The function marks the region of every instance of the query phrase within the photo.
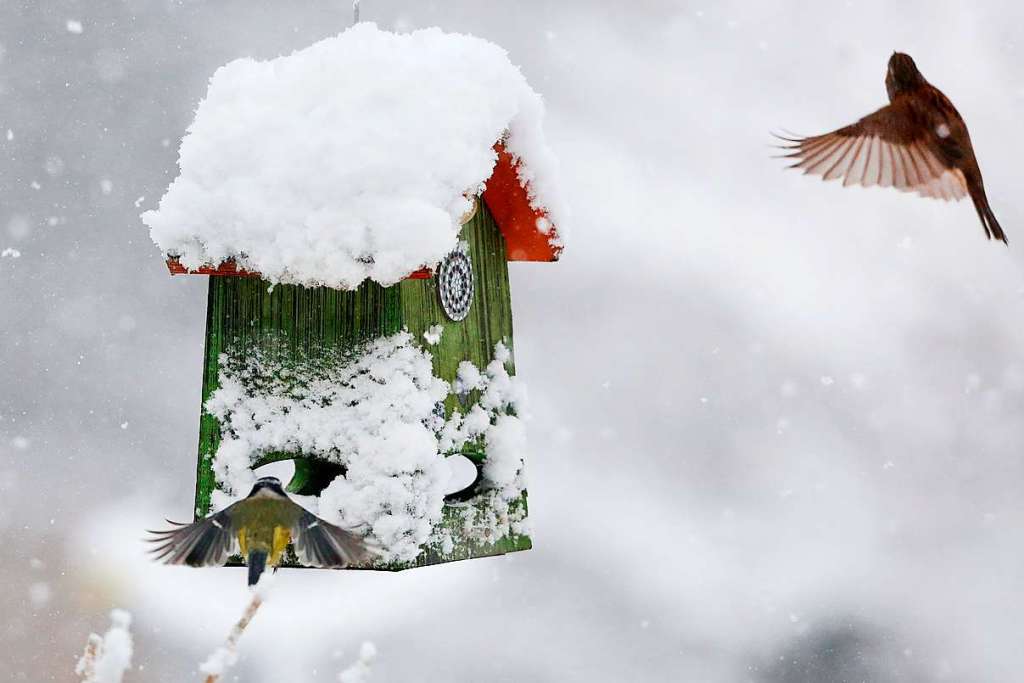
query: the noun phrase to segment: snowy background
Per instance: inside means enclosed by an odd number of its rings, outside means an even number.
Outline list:
[[[1024,602],[1024,467],[1020,457],[1024,427],[1024,210],[1016,203],[1024,90],[1019,39],[1024,7],[1012,1],[955,5],[928,3],[437,2],[364,0],[362,17],[397,31],[432,25],[485,37],[504,46],[548,104],[547,137],[560,160],[576,231],[559,264],[512,264],[517,366],[532,396],[530,491],[535,551],[398,574],[286,572],[241,644],[241,681],[330,681],[356,658],[363,639],[377,644],[374,681],[751,681],[1018,681]],[[242,571],[153,567],[141,557],[141,530],[190,513],[194,475],[206,281],[169,277],[140,220],[176,174],[176,147],[215,68],[238,56],[271,57],[306,46],[349,25],[349,2],[3,1],[0,5],[0,250],[13,249],[0,259],[0,459],[0,651],[8,680],[68,680],[88,631],[106,630],[112,606],[132,610],[138,668],[125,681],[197,681],[196,666],[221,640],[247,600]],[[1010,249],[984,240],[972,206],[928,201],[892,191],[848,189],[782,171],[769,146],[773,128],[816,134],[844,125],[883,104],[885,63],[894,48],[912,53],[925,75],[951,96],[969,123],[993,207],[1010,237]]]

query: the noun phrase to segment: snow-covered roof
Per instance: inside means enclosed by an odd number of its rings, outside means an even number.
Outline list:
[[[179,173],[155,209],[141,215],[158,247],[191,272],[231,260],[239,269],[258,273],[267,280],[352,289],[368,278],[388,286],[423,268],[432,268],[457,245],[460,219],[470,206],[469,199],[495,178],[484,197],[506,235],[517,234],[535,247],[510,249],[511,260],[535,260],[538,240],[553,260],[561,250],[565,211],[558,193],[557,164],[542,135],[543,103],[502,48],[479,38],[431,29],[396,35],[365,22],[293,54],[266,61],[238,59],[217,70],[180,147]]]

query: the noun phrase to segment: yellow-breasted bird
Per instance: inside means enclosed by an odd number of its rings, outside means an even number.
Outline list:
[[[958,200],[969,194],[977,211],[987,237],[1007,242],[1006,236],[989,206],[980,170],[965,122],[948,98],[924,79],[910,55],[894,52],[889,61],[885,82],[890,104],[854,123],[827,134],[802,138],[784,138],[792,151],[785,157],[797,159],[792,166],[828,180],[843,178],[843,185],[892,186],[903,191],[913,191],[926,197]]]
[[[184,564],[196,567],[223,565],[229,556],[239,550],[246,557],[249,586],[256,584],[266,566],[277,567],[290,541],[295,540],[295,552],[304,564],[320,567],[340,568],[365,562],[368,554],[365,542],[351,532],[320,519],[291,500],[276,477],[265,477],[258,480],[247,497],[214,514],[190,524],[171,522],[176,528],[152,533],[151,542],[159,544],[152,551],[157,559],[169,564]]]

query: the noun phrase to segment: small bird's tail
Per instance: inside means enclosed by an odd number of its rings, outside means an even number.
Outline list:
[[[1007,238],[990,207],[982,184],[979,180],[975,182],[968,181],[968,189],[986,234],[989,239],[994,238],[1008,244]]]
[[[247,560],[248,574],[248,586],[255,586],[265,569],[268,556],[267,552],[254,550],[249,552]]]

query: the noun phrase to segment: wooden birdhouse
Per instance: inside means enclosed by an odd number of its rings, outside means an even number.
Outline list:
[[[165,252],[171,274],[209,275],[195,506],[196,516],[205,516],[223,495],[239,495],[252,472],[269,463],[292,459],[295,473],[286,488],[326,518],[362,530],[387,550],[374,568],[398,569],[529,549],[528,529],[513,358],[514,347],[508,261],[557,261],[563,246],[549,209],[537,199],[526,158],[509,150],[512,132],[473,154],[494,163],[477,196],[470,193],[453,248],[436,263],[405,264],[408,275],[389,285],[366,278],[353,287],[294,280],[286,263],[270,277],[253,265],[260,261],[235,239],[225,250],[201,235],[192,241],[206,251],[198,258],[157,238],[161,218],[175,218],[174,203],[160,204],[162,216],[144,216]],[[361,63],[370,45],[408,52],[402,64],[375,65],[392,73],[408,68],[409,83],[425,79],[421,63],[435,58],[441,71],[476,49],[485,64],[494,61],[490,43],[436,32],[399,37],[362,24],[334,39],[335,58]],[[373,230],[374,209],[361,218],[371,246],[351,257],[355,267],[377,268],[390,256]],[[472,461],[478,477],[462,490],[443,489],[446,458],[460,456]],[[254,195],[241,193],[242,199],[225,209],[214,201],[200,220],[241,221]],[[227,174],[196,173],[213,188],[206,194],[220,201],[235,181]],[[182,179],[191,160],[188,137],[182,147]],[[274,251],[300,260],[310,256],[299,249]],[[190,133],[203,135],[202,106]],[[403,157],[397,157],[395,174],[410,173]],[[336,214],[344,224],[348,204],[341,198]],[[217,80],[229,64],[211,83],[209,101],[219,94]],[[368,191],[352,192],[348,203],[359,203]],[[339,130],[354,125],[351,120],[337,120]],[[330,168],[336,162],[326,155],[320,163]],[[370,173],[388,176],[378,163]],[[311,184],[322,171],[309,168]],[[336,200],[329,190],[320,202]],[[419,239],[414,224],[407,237]],[[304,248],[317,252],[315,239]],[[366,186],[386,196],[372,181]],[[308,132],[309,122],[294,123]],[[461,81],[452,92],[466,90]]]

